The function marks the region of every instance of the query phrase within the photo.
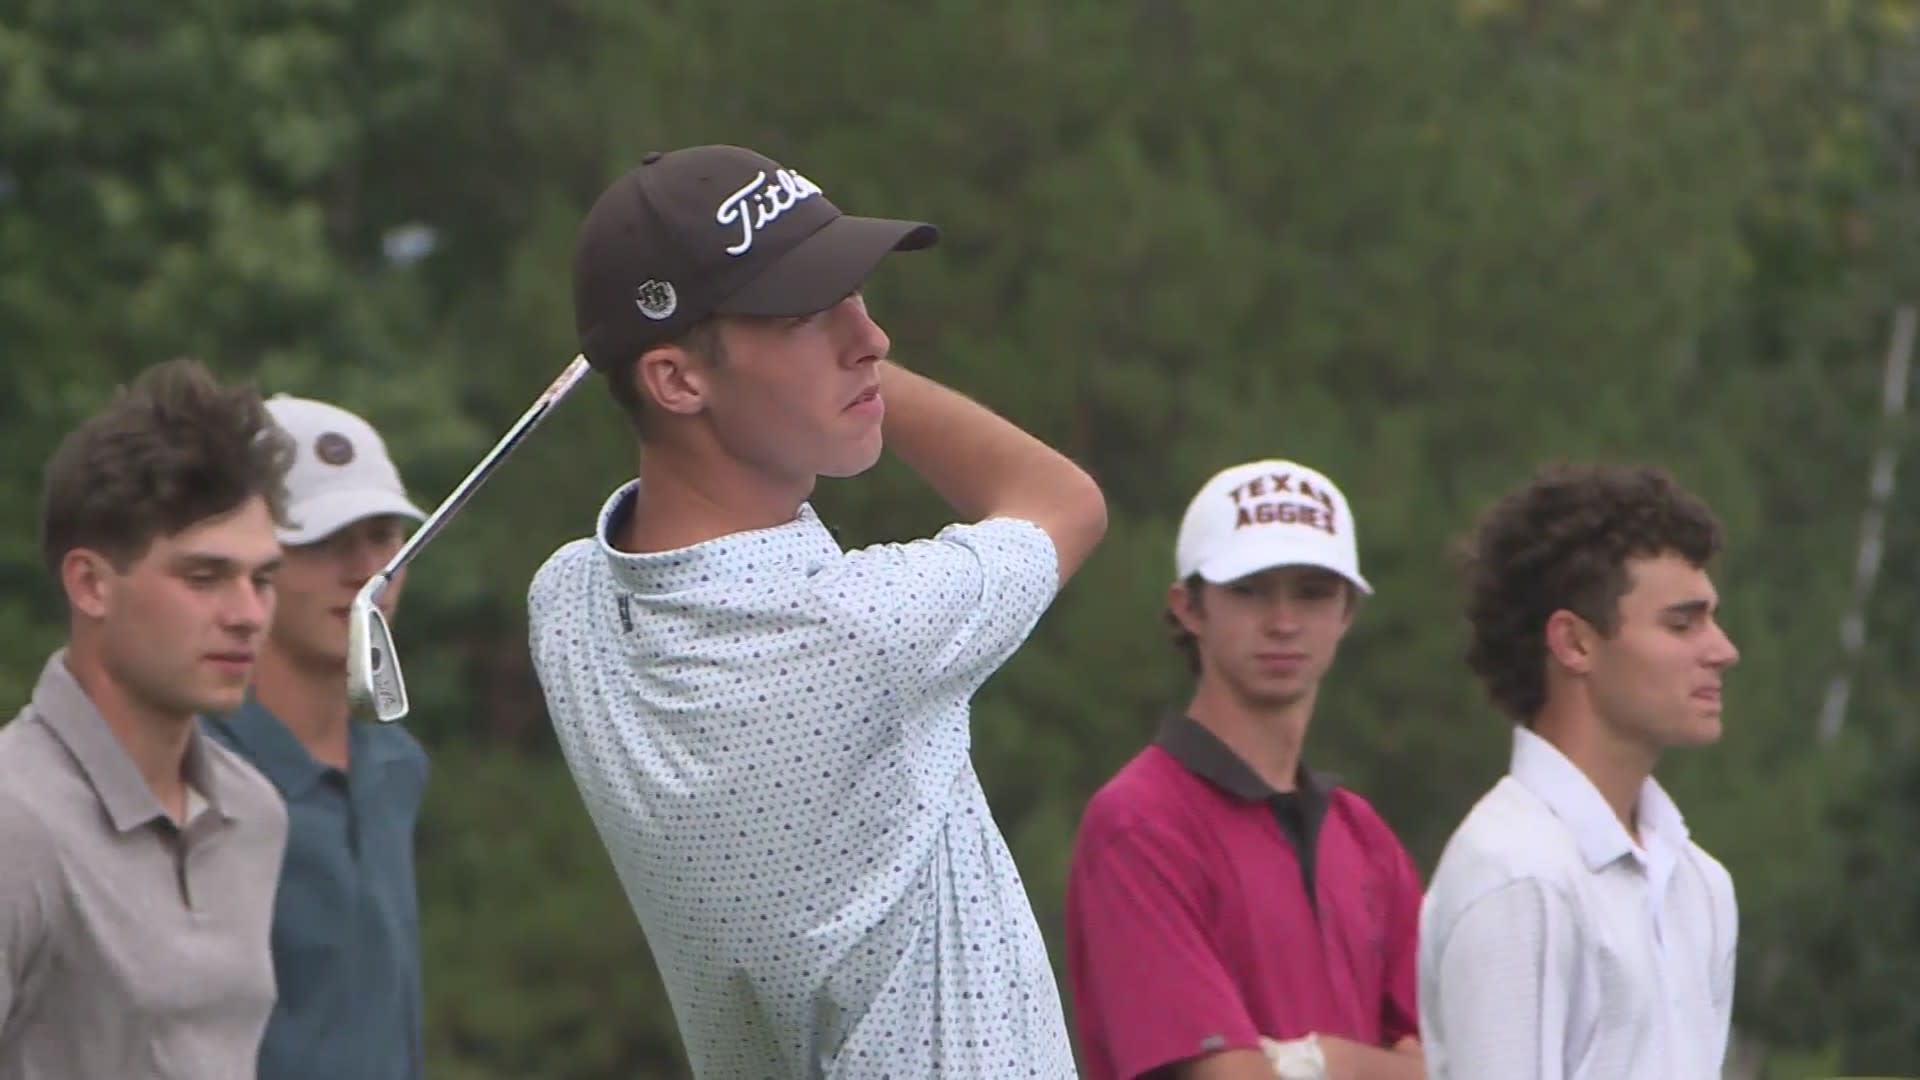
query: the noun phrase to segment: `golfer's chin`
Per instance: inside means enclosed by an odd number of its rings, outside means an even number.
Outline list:
[[[1719,706],[1704,707],[1696,703],[1689,703],[1689,707],[1683,711],[1677,710],[1642,729],[1640,733],[1659,750],[1681,750],[1712,745],[1720,740],[1723,730]]]
[[[243,682],[236,684],[223,681],[215,684],[196,687],[189,694],[183,695],[181,712],[217,716],[231,713],[237,710],[245,703],[247,684]]]
[[[865,472],[877,465],[883,450],[883,442],[877,426],[869,437],[847,447],[819,472],[821,476],[838,479],[853,477]]]
[[[1669,745],[1680,747],[1702,747],[1717,743],[1723,735],[1723,727],[1720,714],[1717,709],[1709,713],[1703,713],[1692,716],[1686,724],[1676,732]]]

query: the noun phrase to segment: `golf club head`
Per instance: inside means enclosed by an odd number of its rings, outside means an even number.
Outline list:
[[[383,723],[392,723],[406,716],[410,706],[388,623],[374,601],[387,583],[384,576],[376,576],[363,587],[353,601],[349,611],[348,674],[348,691],[350,702],[357,711],[370,709],[374,718]]]

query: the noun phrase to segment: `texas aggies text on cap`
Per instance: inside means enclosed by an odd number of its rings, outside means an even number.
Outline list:
[[[1373,589],[1360,573],[1354,524],[1344,494],[1322,473],[1290,461],[1270,459],[1233,466],[1212,476],[1189,504],[1178,535],[1175,558],[1177,579],[1197,575],[1219,585],[1278,566],[1320,566],[1343,576],[1369,595]]]
[[[654,345],[676,338],[701,320],[715,314],[791,317],[822,311],[855,292],[889,251],[930,248],[938,238],[937,228],[925,223],[843,215],[813,180],[754,151],[729,145],[708,145],[649,155],[600,195],[581,227],[574,262],[575,319],[583,353],[598,370],[631,359]]]

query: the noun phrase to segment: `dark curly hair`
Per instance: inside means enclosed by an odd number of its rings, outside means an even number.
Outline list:
[[[1545,703],[1546,660],[1545,623],[1555,610],[1570,610],[1606,635],[1617,629],[1619,600],[1630,587],[1626,563],[1633,559],[1676,553],[1695,566],[1705,568],[1722,549],[1722,527],[1703,501],[1683,490],[1666,471],[1653,467],[1559,464],[1540,469],[1528,483],[1502,497],[1487,510],[1460,551],[1471,637],[1466,659],[1496,705],[1527,727]]]
[[[57,580],[65,554],[78,547],[98,550],[122,570],[143,556],[156,538],[173,535],[196,524],[238,509],[254,496],[263,496],[276,523],[285,524],[285,477],[295,455],[290,437],[275,423],[253,385],[224,386],[196,361],[175,359],[149,368],[65,436],[45,467],[40,535],[43,560]]]

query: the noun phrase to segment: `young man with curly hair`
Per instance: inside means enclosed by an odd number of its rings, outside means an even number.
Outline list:
[[[1738,917],[1732,881],[1724,867],[1690,839],[1682,814],[1651,774],[1666,750],[1712,744],[1722,733],[1722,680],[1739,653],[1717,620],[1718,596],[1707,569],[1722,547],[1722,529],[1709,509],[1659,469],[1563,465],[1544,470],[1489,509],[1465,553],[1471,667],[1514,723],[1510,770],[1472,809],[1444,849],[1422,909],[1419,955],[1420,1016],[1430,1078],[1694,1080],[1720,1076],[1730,1029]]]
[[[189,1080],[250,1077],[277,990],[269,934],[288,826],[287,810],[273,786],[244,760],[202,733],[196,717],[235,709],[244,698],[263,633],[272,620],[291,447],[252,388],[222,386],[197,364],[177,360],[152,369],[66,437],[46,467],[41,537],[47,567],[66,604],[69,636],[46,660],[28,705],[0,731],[0,1079],[13,1080],[95,1077]]]

